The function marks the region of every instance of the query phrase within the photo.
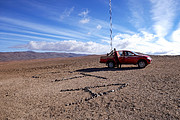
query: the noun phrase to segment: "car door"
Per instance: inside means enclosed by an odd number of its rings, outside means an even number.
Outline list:
[[[124,51],[125,58],[124,59],[125,63],[128,64],[136,64],[137,60],[137,56],[132,52],[128,51]]]
[[[118,59],[121,64],[124,64],[125,60],[124,62],[124,58],[123,51],[119,51],[118,54]]]

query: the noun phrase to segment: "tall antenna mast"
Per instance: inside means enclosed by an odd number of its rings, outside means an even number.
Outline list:
[[[110,17],[110,36],[111,44],[110,42],[111,50],[112,52],[112,13],[111,4],[111,0],[109,0],[109,4],[110,10],[109,9]]]

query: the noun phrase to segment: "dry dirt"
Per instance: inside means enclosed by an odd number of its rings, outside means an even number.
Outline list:
[[[148,120],[180,120],[180,56],[153,56],[153,63],[142,69],[138,69],[137,66],[131,65],[122,65],[122,68],[109,69],[103,64],[99,64],[99,56],[86,56],[88,57],[64,58],[40,60],[17,61],[9,62],[0,62],[0,120],[10,120],[14,119],[21,120],[48,120],[50,119],[55,120],[72,119],[83,120],[88,119],[95,120],[99,119],[106,120],[141,120],[139,119]]]

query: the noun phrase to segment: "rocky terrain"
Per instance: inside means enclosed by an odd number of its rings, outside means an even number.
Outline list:
[[[87,56],[85,57],[63,58],[47,59],[43,59],[22,61],[0,62],[0,119],[3,120],[21,119],[30,120],[46,120],[53,119],[62,120],[66,119],[81,120],[89,119],[93,120],[170,120],[179,120],[180,118],[180,56],[152,56],[154,62],[143,69],[139,69],[134,65],[122,65],[122,68],[109,69],[104,64],[100,64],[99,61],[100,56]]]

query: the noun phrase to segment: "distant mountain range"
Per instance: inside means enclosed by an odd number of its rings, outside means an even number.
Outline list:
[[[73,57],[86,56],[86,54],[82,54],[66,53],[62,53],[50,52],[46,52],[42,53],[30,51],[27,51],[23,52],[0,52],[0,62],[10,61],[19,60],[25,60],[38,59],[42,59],[53,58],[64,57],[62,58],[67,57],[67,58],[69,57]]]

